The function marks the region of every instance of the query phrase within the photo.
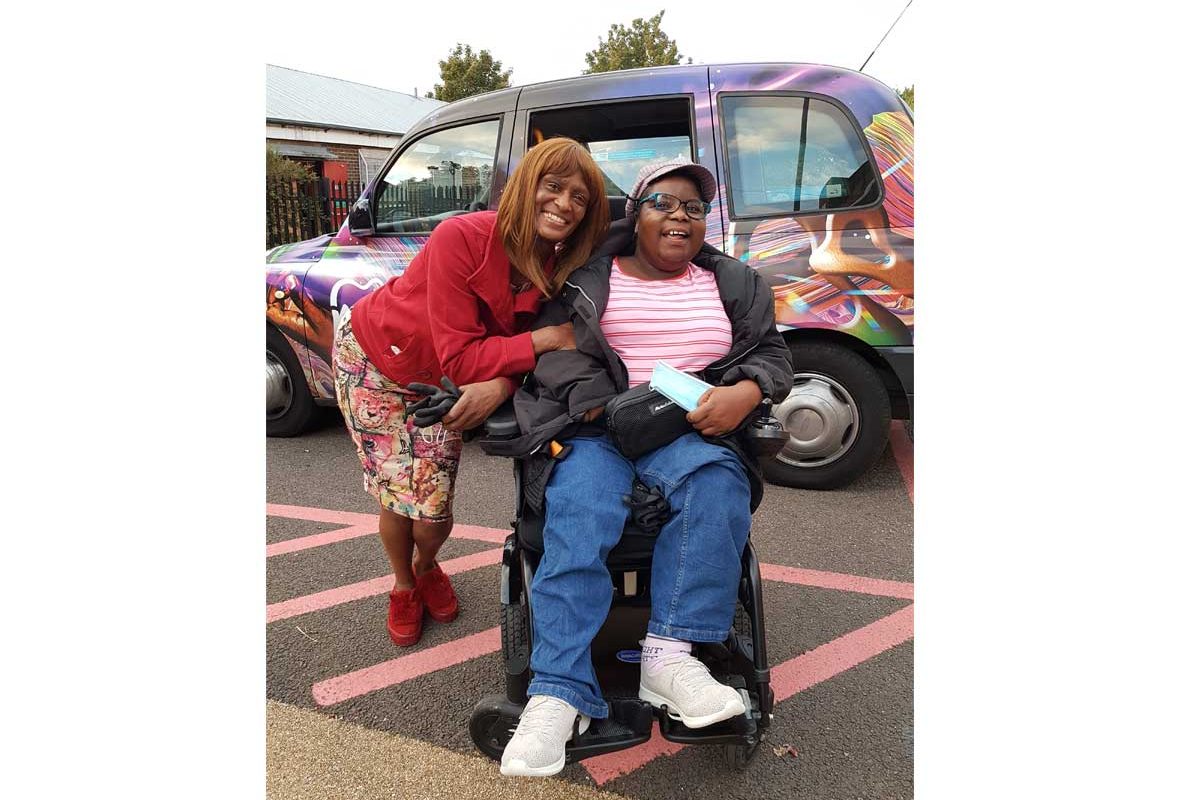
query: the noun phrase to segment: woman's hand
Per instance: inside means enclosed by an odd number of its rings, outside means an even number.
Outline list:
[[[706,391],[700,398],[697,408],[687,415],[687,419],[699,433],[705,436],[716,437],[725,435],[736,429],[763,399],[762,391],[754,380],[745,379],[731,386],[715,387]]]
[[[481,425],[508,397],[508,383],[501,377],[484,382],[469,384],[460,387],[461,397],[443,418],[442,423],[446,429],[457,431],[466,431]]]
[[[559,325],[545,327],[532,331],[532,338],[535,355],[540,355],[549,351],[576,349],[573,325],[570,321]]]

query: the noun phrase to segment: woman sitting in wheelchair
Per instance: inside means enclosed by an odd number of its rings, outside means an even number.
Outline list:
[[[655,542],[650,579],[651,615],[642,650],[639,697],[694,729],[714,724],[745,712],[740,692],[717,681],[691,652],[693,643],[723,642],[729,634],[735,608],[741,554],[749,535],[751,511],[762,497],[762,483],[755,459],[745,454],[738,434],[764,400],[781,401],[793,385],[789,350],[775,326],[773,293],[756,271],[704,244],[705,222],[717,185],[709,170],[682,158],[642,169],[626,207],[627,220],[614,224],[611,238],[596,256],[569,276],[561,297],[542,310],[538,326],[573,321],[577,349],[544,354],[513,402],[526,452],[553,447],[555,463],[544,486],[544,553],[530,586],[534,636],[528,702],[500,763],[504,775],[548,776],[563,769],[568,739],[608,713],[591,661],[590,646],[610,610],[613,588],[605,559],[618,541],[631,511],[626,502],[635,478],[667,498],[671,511]],[[713,384],[687,418],[693,430],[632,459],[622,455],[597,420],[609,399],[647,380],[659,360]]]

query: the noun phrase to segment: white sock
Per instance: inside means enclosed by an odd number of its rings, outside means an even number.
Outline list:
[[[642,648],[641,659],[642,669],[652,676],[656,675],[662,667],[660,659],[664,656],[676,653],[690,653],[692,649],[692,643],[668,637],[663,637],[647,634],[641,642]]]

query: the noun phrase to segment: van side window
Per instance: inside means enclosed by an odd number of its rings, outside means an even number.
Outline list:
[[[691,105],[687,96],[551,109],[531,112],[527,142],[529,147],[554,136],[568,136],[586,145],[604,176],[613,219],[624,217],[625,194],[632,190],[637,175],[642,166],[653,161],[681,156],[694,158],[691,130]]]
[[[486,209],[489,201],[499,130],[499,120],[488,120],[434,132],[409,145],[388,171],[376,194],[375,220],[377,233],[428,233],[443,219],[470,211]]]
[[[722,120],[727,147],[731,185],[732,214],[739,217],[816,212],[871,205],[882,197],[873,167],[858,133],[844,113],[833,104],[813,98],[791,96],[721,97]]]

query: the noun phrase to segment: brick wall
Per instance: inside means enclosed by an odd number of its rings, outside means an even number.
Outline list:
[[[336,155],[338,161],[346,162],[348,179],[351,183],[360,181],[358,152],[359,148],[351,145],[331,144],[323,145]]]
[[[335,154],[335,160],[347,163],[347,177],[350,182],[357,182],[361,180],[358,154],[359,148],[353,145],[333,144],[318,142],[305,142],[305,144],[314,144],[324,148]],[[268,138],[266,144],[278,146],[295,143],[288,141]]]

